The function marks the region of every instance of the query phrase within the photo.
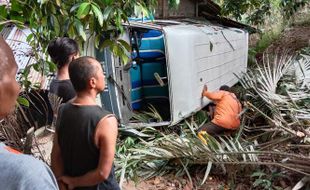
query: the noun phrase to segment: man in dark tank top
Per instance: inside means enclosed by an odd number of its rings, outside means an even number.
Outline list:
[[[52,169],[57,179],[60,189],[114,190],[120,189],[115,179],[113,162],[114,158],[118,126],[115,116],[97,105],[96,102],[96,97],[98,93],[104,90],[105,86],[103,70],[99,62],[91,57],[81,57],[70,63],[69,70],[69,75],[77,95],[72,101],[62,105],[59,110],[53,147],[51,158],[51,163]]]

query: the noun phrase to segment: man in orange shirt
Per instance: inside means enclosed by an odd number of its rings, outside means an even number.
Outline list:
[[[213,92],[209,92],[207,87],[205,84],[202,94],[203,97],[206,97],[213,101],[216,105],[213,119],[198,129],[198,134],[204,131],[213,136],[214,135],[220,134],[226,131],[233,130],[235,130],[239,128],[240,122],[239,114],[242,110],[241,105],[239,101],[234,93],[230,92],[230,88],[228,86],[224,85],[220,87],[219,91]]]

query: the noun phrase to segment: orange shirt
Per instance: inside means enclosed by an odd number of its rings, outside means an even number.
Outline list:
[[[220,90],[220,91],[215,92],[211,92],[205,91],[203,95],[205,96],[216,103],[216,106],[214,116],[212,123],[227,129],[237,129],[240,125],[240,119],[238,115],[241,111],[242,110],[241,105],[239,101],[236,97],[234,93],[232,93],[225,91]]]

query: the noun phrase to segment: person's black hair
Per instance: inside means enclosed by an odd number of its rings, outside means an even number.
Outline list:
[[[230,92],[230,87],[226,85],[223,85],[218,89],[221,90]]]
[[[79,47],[76,41],[70,38],[66,37],[61,37],[63,38],[57,38],[53,40],[49,43],[48,48],[47,50],[53,62],[56,64],[58,69],[62,68],[64,65],[68,64],[70,55],[75,54],[77,54],[79,51]]]
[[[86,90],[88,81],[89,81],[91,77],[96,77],[96,71],[97,69],[94,64],[92,64],[93,61],[97,61],[92,57],[86,56],[82,56],[84,57],[81,57],[72,61],[69,65],[69,76],[74,88],[77,92],[82,92],[80,91]]]

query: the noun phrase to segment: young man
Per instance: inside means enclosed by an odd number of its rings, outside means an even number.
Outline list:
[[[118,190],[119,188],[114,176],[114,169],[113,165],[118,127],[116,118],[111,114],[96,104],[96,97],[98,93],[104,90],[105,86],[103,70],[99,62],[91,57],[80,57],[69,64],[69,75],[77,94],[73,100],[63,105],[59,111],[53,148],[51,157],[52,169],[60,185],[64,184],[70,189]]]
[[[76,41],[70,38],[66,37],[61,37],[63,38],[57,38],[53,40],[49,43],[48,48],[47,50],[53,62],[56,64],[57,68],[57,75],[55,79],[53,79],[50,85],[50,90],[49,88],[50,93],[54,94],[61,98],[62,98],[62,103],[65,103],[75,97],[76,94],[73,86],[70,80],[69,75],[68,69],[69,67],[69,63],[73,60],[79,57],[79,47]]]
[[[41,189],[53,190],[57,189],[57,183],[50,169],[42,162],[30,156],[21,154],[14,150],[6,146],[0,142],[0,189],[13,189],[36,190],[43,190]],[[17,65],[14,58],[12,50],[10,48],[0,35],[0,121],[11,112],[14,110],[15,105],[20,89],[19,85],[15,79],[15,77],[17,70]]]
[[[207,86],[205,85],[203,90],[202,93],[202,97],[206,97],[213,101],[216,105],[214,115],[212,121],[204,125],[198,130],[198,134],[203,131],[204,131],[213,136],[214,135],[220,134],[226,131],[232,130],[236,130],[239,126],[240,125],[240,121],[239,114],[242,110],[241,105],[235,94],[230,92],[230,88],[228,86],[224,85],[220,87],[219,91],[215,92],[209,92]]]

